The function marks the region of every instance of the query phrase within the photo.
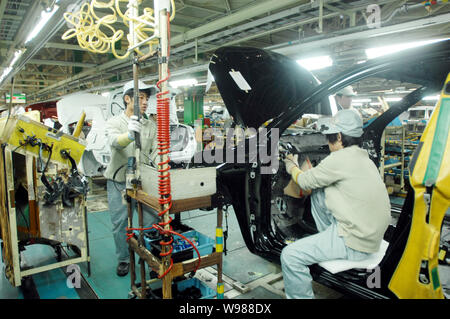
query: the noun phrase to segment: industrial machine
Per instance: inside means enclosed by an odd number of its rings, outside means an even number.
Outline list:
[[[430,119],[432,114],[434,110],[434,106],[417,106],[408,110],[408,118],[404,121],[406,125],[409,132],[414,132],[421,133],[424,131],[425,127]]]
[[[79,168],[85,175],[91,177],[98,176],[102,176],[104,170],[109,163],[111,150],[106,142],[105,127],[106,123],[110,118],[123,112],[124,108],[122,97],[122,87],[109,93],[108,98],[98,94],[84,93],[71,94],[63,97],[56,103],[59,121],[62,126],[62,131],[67,134],[72,134],[76,123],[73,119],[79,119],[85,112],[84,125],[82,131],[86,144],[86,148],[84,152],[80,163]],[[196,150],[197,143],[194,136],[194,129],[190,126],[179,123],[176,117],[175,97],[180,91],[175,89],[171,89],[171,111],[170,124],[171,146],[171,159],[175,166],[182,167],[191,160]],[[156,86],[153,93],[149,100],[149,109],[151,104],[156,105]]]
[[[83,154],[85,147],[84,143],[77,138],[45,126],[39,122],[39,111],[34,111],[23,115],[7,117],[0,120],[0,138],[1,142],[0,165],[0,219],[2,246],[2,256],[5,267],[5,275],[13,286],[21,286],[23,280],[34,274],[86,261],[90,273],[88,236],[85,204],[88,187],[87,179],[78,171],[77,166]],[[57,253],[57,262],[36,267],[24,269],[21,262],[28,246],[35,244],[51,245]],[[74,251],[76,257],[62,259],[61,249],[63,245]]]

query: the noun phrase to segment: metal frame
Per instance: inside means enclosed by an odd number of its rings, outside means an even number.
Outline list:
[[[163,274],[168,267],[162,258],[161,260],[145,248],[142,229],[139,233],[138,239],[130,238],[128,242],[130,251],[130,269],[131,291],[130,293],[141,299],[147,299],[146,288],[147,283],[145,273],[146,262],[150,267],[158,269],[159,275]],[[138,207],[138,217],[139,227],[143,229],[143,215],[142,204],[153,208],[158,211],[160,207],[157,199],[146,194],[138,190],[128,190],[127,195],[128,221],[130,228],[133,228],[132,218],[133,214],[131,203],[131,199],[136,200]],[[173,264],[173,268],[165,277],[161,278],[163,286],[162,289],[164,299],[172,299],[171,289],[173,278],[181,276],[194,270],[199,258],[189,260]],[[223,299],[223,273],[222,269],[223,253],[223,249],[218,249],[218,237],[216,237],[216,251],[211,254],[201,257],[200,269],[214,265],[217,265],[217,299]],[[199,208],[207,207],[211,206],[211,196],[175,201],[170,213],[177,214]],[[221,201],[219,201],[217,207],[217,224],[216,229],[222,228],[223,212]],[[136,278],[135,257],[134,252],[139,256],[140,274],[141,280],[139,289],[136,284]]]
[[[31,268],[23,271],[20,266],[20,251],[19,246],[21,245],[18,234],[17,215],[15,204],[14,192],[15,188],[13,170],[13,153],[15,152],[25,156],[26,160],[26,167],[27,183],[29,191],[28,197],[29,201],[37,201],[36,187],[34,175],[35,173],[34,156],[27,153],[21,150],[14,151],[11,146],[6,145],[2,151],[3,155],[5,180],[6,184],[7,198],[7,203],[6,212],[8,215],[8,225],[2,225],[8,227],[9,233],[9,238],[2,238],[4,245],[8,245],[11,250],[13,278],[10,278],[10,281],[13,286],[18,287],[22,285],[22,279],[28,276],[77,263],[84,262],[88,262],[88,275],[90,275],[90,265],[89,246],[87,224],[87,211],[84,202],[80,208],[83,210],[82,217],[82,223],[84,227],[84,240],[86,243],[86,247],[79,247],[81,254],[79,257],[68,259],[60,262],[52,263],[47,265]],[[39,230],[33,227],[30,232],[32,236],[39,238]],[[37,220],[37,228],[39,222]]]

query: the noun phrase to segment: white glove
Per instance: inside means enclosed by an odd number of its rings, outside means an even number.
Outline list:
[[[132,132],[140,133],[142,125],[138,119],[139,118],[135,115],[132,115],[129,120],[128,123],[128,129],[131,133]]]
[[[292,155],[293,154],[288,154],[290,155],[287,155],[284,161],[284,162],[286,166],[286,170],[288,174],[291,174],[292,170],[294,167],[298,167],[298,154]]]
[[[142,126],[142,125],[139,121],[137,116],[136,115],[132,115],[129,120],[128,123],[128,128],[129,134],[130,139],[134,140],[134,133],[140,133]]]

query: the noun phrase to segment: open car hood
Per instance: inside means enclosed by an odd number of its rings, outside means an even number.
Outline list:
[[[282,55],[262,49],[245,47],[224,47],[217,50],[212,57],[209,67],[220,93],[229,112],[233,117],[235,122],[240,125],[256,128],[268,120],[273,119],[269,127],[278,127],[282,132],[294,121],[302,116],[306,112],[327,115],[331,115],[328,97],[344,87],[368,77],[376,77],[418,84],[424,87],[425,93],[439,90],[450,68],[450,39],[407,50],[390,55],[373,59],[349,69],[323,83],[319,82],[311,73],[300,66],[294,60]],[[378,126],[380,130],[402,112],[402,103],[398,103],[398,107],[394,107],[380,116],[372,127]],[[421,94],[416,94],[419,99]]]
[[[220,93],[229,112],[236,123],[245,127],[258,128],[265,122],[278,116],[303,99],[312,89],[321,83],[309,72],[301,67],[293,60],[285,56],[272,52],[256,48],[242,47],[224,47],[217,50],[212,57],[209,67]]]

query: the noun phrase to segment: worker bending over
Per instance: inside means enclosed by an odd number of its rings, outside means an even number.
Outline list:
[[[128,217],[127,206],[122,192],[125,188],[125,174],[127,167],[128,157],[135,157],[135,132],[139,133],[141,142],[140,162],[149,164],[154,163],[157,155],[157,124],[153,117],[148,118],[145,114],[150,96],[156,93],[154,88],[139,81],[139,104],[141,117],[140,122],[134,114],[134,82],[130,81],[124,85],[123,92],[123,100],[125,105],[125,109],[123,113],[108,120],[106,124],[106,130],[107,142],[111,149],[111,160],[103,175],[107,178],[107,194],[113,234],[118,262],[117,270],[116,271],[118,276],[125,276],[129,270],[129,249],[126,240],[126,229],[128,226]],[[144,227],[147,227],[159,221],[156,211],[144,205],[143,206]],[[135,209],[136,203],[133,199],[132,204]]]
[[[366,259],[368,255],[378,251],[384,235],[391,221],[389,197],[378,170],[373,162],[369,159],[367,151],[360,148],[363,122],[356,110],[346,109],[337,112],[333,118],[320,118],[317,124],[319,130],[326,136],[331,153],[316,166],[304,172],[299,169],[296,156],[288,155],[285,161],[287,171],[303,191],[312,190],[311,198],[311,211],[319,233],[298,240],[284,248],[281,255],[281,260],[286,296],[291,299],[314,298],[311,282],[312,278],[308,266],[317,263],[330,260],[340,259],[358,261]]]

